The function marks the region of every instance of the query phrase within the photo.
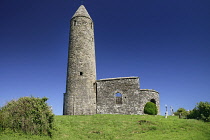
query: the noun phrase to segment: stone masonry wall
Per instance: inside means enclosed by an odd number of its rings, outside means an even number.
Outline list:
[[[143,112],[144,108],[144,107],[146,103],[152,101],[153,103],[154,101],[156,105],[158,110],[158,114],[160,115],[160,108],[159,93],[157,91],[150,89],[141,89],[139,90],[140,98],[140,99],[142,106],[140,106],[140,110],[142,110]]]
[[[139,78],[137,77],[126,77],[124,78],[119,78],[105,79],[99,80],[96,82],[97,88],[97,100],[96,98],[97,104],[97,114],[137,114],[141,115],[145,113],[143,113],[145,104],[153,99],[154,99],[159,110],[159,93],[154,90],[140,90],[139,82]],[[121,93],[122,95],[122,104],[118,104],[116,100],[117,100],[116,93]]]
[[[68,64],[67,75],[67,79],[66,92],[64,96],[64,115],[89,115],[96,114],[96,95],[95,88],[94,84],[96,80],[96,71],[95,54],[94,33],[93,26],[93,22],[88,13],[82,4],[76,12],[71,20],[70,28],[71,28],[70,36],[69,49]]]
[[[100,114],[141,114],[139,107],[140,106],[138,90],[139,88],[139,78],[137,77],[129,77],[127,78],[118,78],[99,80],[97,82],[97,113]],[[117,93],[121,93],[122,95],[122,104],[116,104],[116,98],[115,94]]]

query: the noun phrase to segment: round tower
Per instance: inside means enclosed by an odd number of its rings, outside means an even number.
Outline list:
[[[70,33],[69,42],[68,63],[67,74],[66,89],[66,93],[64,93],[64,102],[63,115],[89,115],[96,114],[96,93],[95,89],[96,75],[95,50],[93,23],[93,22],[90,16],[87,11],[83,5],[81,5],[73,16],[70,22]]]

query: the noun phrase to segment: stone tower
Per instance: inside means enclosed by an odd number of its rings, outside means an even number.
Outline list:
[[[96,75],[95,50],[94,35],[93,22],[90,16],[87,11],[83,5],[81,5],[73,16],[70,22],[70,35],[69,42],[68,63],[67,74],[66,89],[66,93],[64,93],[64,98],[63,115],[89,115],[96,114],[96,93],[95,89]]]

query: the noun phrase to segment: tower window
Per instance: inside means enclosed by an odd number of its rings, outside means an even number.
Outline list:
[[[77,23],[75,19],[74,21],[74,24],[72,25],[76,26]]]
[[[91,21],[91,29],[93,29],[93,23]]]
[[[83,72],[80,72],[81,77],[83,74]]]
[[[117,93],[115,94],[116,100],[116,104],[122,104],[122,94],[121,93]]]

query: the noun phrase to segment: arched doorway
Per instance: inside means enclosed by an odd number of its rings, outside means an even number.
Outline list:
[[[156,100],[155,99],[152,99],[149,101],[153,103],[156,104]]]

